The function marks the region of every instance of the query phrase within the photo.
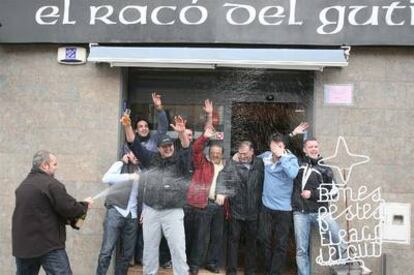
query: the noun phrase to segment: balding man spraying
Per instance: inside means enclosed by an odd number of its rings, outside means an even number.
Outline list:
[[[88,198],[83,202],[78,202],[66,192],[65,186],[53,177],[58,165],[56,156],[50,152],[42,150],[37,152],[33,158],[31,171],[15,191],[16,199],[16,204],[12,219],[12,252],[16,259],[17,270],[16,274],[20,275],[31,274],[38,274],[41,265],[47,274],[54,274],[67,275],[72,274],[67,254],[65,250],[66,232],[66,225],[69,221],[73,224],[75,220],[85,215],[87,210],[91,206],[93,202],[92,198]]]

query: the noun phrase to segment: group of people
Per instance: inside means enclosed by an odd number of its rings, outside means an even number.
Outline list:
[[[309,247],[311,226],[319,226],[319,208],[326,206],[326,202],[321,202],[318,187],[322,184],[331,188],[330,192],[323,195],[334,197],[336,193],[333,174],[329,168],[320,165],[319,142],[313,138],[306,139],[303,144],[304,159],[299,162],[297,157],[286,148],[286,140],[305,131],[309,125],[302,122],[288,137],[276,132],[269,139],[269,150],[256,156],[252,141],[246,140],[239,143],[236,153],[228,160],[224,161],[224,147],[214,139],[216,133],[213,123],[213,103],[206,99],[203,108],[207,116],[203,134],[195,140],[182,117],[176,116],[170,125],[159,94],[153,93],[152,98],[158,117],[158,130],[152,135],[146,120],[139,120],[134,131],[129,114],[125,113],[120,120],[125,129],[126,143],[122,148],[120,161],[115,162],[103,177],[103,182],[112,186],[105,200],[106,212],[102,245],[99,255],[96,274],[106,274],[115,248],[119,247],[115,267],[115,275],[127,274],[129,263],[132,257],[142,262],[144,275],[157,275],[160,263],[160,254],[170,254],[174,275],[196,275],[202,267],[214,273],[219,273],[224,240],[227,239],[226,274],[237,274],[239,244],[243,233],[245,237],[244,268],[246,274],[255,274],[257,270],[257,250],[263,253],[266,274],[282,274],[286,260],[289,233],[293,222],[296,244],[296,260],[299,275],[311,274]],[[71,274],[69,263],[64,249],[64,233],[65,223],[72,224],[83,215],[93,202],[90,197],[83,202],[77,202],[67,194],[62,184],[53,177],[55,157],[50,152],[42,151],[34,156],[32,172],[16,191],[16,207],[13,217],[13,254],[16,258],[18,274],[38,274],[24,272],[30,268],[38,271],[42,264],[47,272],[49,257],[65,258],[57,274]],[[333,236],[339,254],[344,249],[338,233],[340,227],[328,212],[321,217],[328,226],[323,228]],[[26,223],[27,215],[34,215],[48,231],[40,233],[29,226],[21,226]],[[174,140],[167,133],[169,125],[178,135],[178,140]],[[32,244],[41,239],[45,244],[42,248]],[[228,222],[228,234],[224,237],[224,223]],[[35,191],[39,198],[34,202],[32,194],[27,196]],[[47,212],[54,218],[47,217]]]

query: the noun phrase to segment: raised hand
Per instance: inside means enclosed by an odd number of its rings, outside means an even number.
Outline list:
[[[239,153],[237,152],[233,155],[232,160],[233,160],[237,162],[240,162],[239,155]]]
[[[129,126],[131,125],[130,110],[128,109],[126,109],[121,118],[120,121],[123,126]]]
[[[159,110],[162,109],[162,104],[161,95],[158,94],[154,92],[153,94],[152,92],[152,97],[153,103],[155,108]]]
[[[271,151],[275,156],[279,158],[280,157],[285,153],[285,152],[284,148],[281,147],[276,144],[272,143],[270,147]]]
[[[170,125],[174,130],[175,131],[179,133],[184,133],[184,132],[186,128],[186,120],[185,120],[180,116],[175,116],[174,119],[174,124],[170,124]]]
[[[211,138],[216,135],[215,129],[211,126],[207,127],[206,127],[203,135],[205,135],[203,136],[207,138]]]
[[[127,163],[129,162],[128,155],[126,154],[122,156],[122,162],[124,162],[125,164],[129,164]]]
[[[208,114],[212,114],[213,112],[213,105],[212,101],[211,101],[208,99],[207,98],[204,102],[203,110]]]
[[[292,132],[293,135],[304,134],[305,131],[309,128],[310,124],[307,122],[301,122]]]

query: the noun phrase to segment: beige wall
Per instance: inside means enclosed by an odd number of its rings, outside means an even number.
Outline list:
[[[0,46],[0,185],[0,274],[13,274],[14,260],[11,255],[11,218],[14,205],[14,190],[30,170],[32,154],[39,149],[48,149],[58,156],[59,165],[56,177],[66,185],[68,192],[78,199],[82,199],[104,189],[101,176],[117,157],[119,125],[118,121],[121,91],[120,70],[94,64],[80,65],[61,65],[56,62],[57,46]],[[94,274],[102,236],[102,223],[104,210],[102,201],[97,201],[96,206],[89,213],[84,227],[79,231],[68,230],[67,247],[74,274],[85,275]]]
[[[372,190],[380,186],[385,201],[393,202],[414,203],[414,172],[412,168],[414,163],[414,48],[352,48],[349,66],[342,69],[328,69],[316,74],[315,83],[314,118],[315,134],[320,139],[325,155],[329,155],[333,152],[338,136],[344,136],[352,152],[371,156],[371,161],[365,165],[355,168],[352,173],[350,184],[356,188],[362,185],[366,185]],[[413,239],[414,227],[411,226],[411,245],[396,245],[384,244],[384,251],[387,255],[387,274],[414,274],[414,262],[409,259],[414,259]],[[354,105],[350,107],[335,107],[323,105],[323,88],[324,84],[354,84]],[[369,260],[366,265],[379,275],[379,260]],[[323,274],[322,270],[315,265],[315,274]],[[317,243],[318,239],[314,239],[314,253]],[[413,216],[410,223],[413,224]]]

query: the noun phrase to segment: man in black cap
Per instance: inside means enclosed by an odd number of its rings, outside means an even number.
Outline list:
[[[165,135],[167,132],[169,123],[168,122],[167,114],[163,108],[161,96],[155,92],[151,94],[154,107],[158,116],[158,127],[155,133],[151,133],[147,119],[139,118],[136,123],[135,131],[128,132],[126,136],[127,142],[132,143],[136,139],[147,149],[154,152],[158,152],[157,144],[161,136]],[[171,268],[171,258],[169,249],[166,241],[163,236],[160,247],[160,263],[162,267],[167,268]],[[143,246],[142,231],[142,225],[140,224],[137,229],[138,233],[137,234],[138,236],[136,241],[135,250],[135,263],[142,263]]]
[[[176,151],[174,145],[174,140],[167,135],[162,136],[157,143],[158,151],[159,152],[155,153],[147,149],[137,140],[129,146],[135,155],[139,156],[143,166],[148,170],[141,174],[139,183],[138,202],[144,202],[143,215],[144,251],[143,262],[144,266],[143,275],[149,275],[157,274],[159,265],[158,261],[159,255],[159,246],[162,234],[166,237],[171,252],[174,274],[179,275],[188,274],[188,266],[186,262],[184,225],[183,221],[184,217],[183,207],[186,202],[186,195],[189,182],[189,160],[190,156],[188,148],[189,144],[188,137],[185,133],[185,121],[180,117],[175,117],[175,124],[170,125],[178,134],[183,149]],[[130,124],[124,122],[124,128],[127,135],[133,131]],[[122,122],[129,121],[126,119],[121,119]]]

